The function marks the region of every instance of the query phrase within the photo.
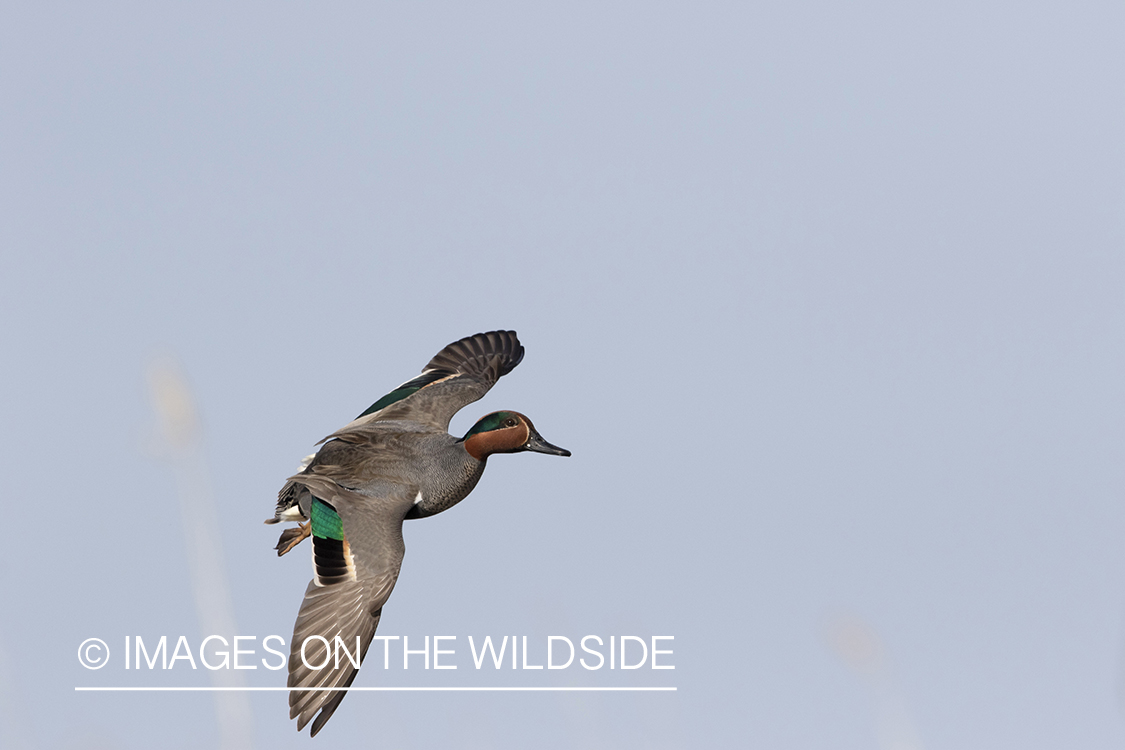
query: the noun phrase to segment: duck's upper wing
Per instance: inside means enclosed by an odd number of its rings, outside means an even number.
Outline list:
[[[405,549],[402,538],[402,517],[411,500],[408,488],[388,485],[378,498],[352,491],[323,478],[302,476],[298,479],[313,493],[311,512],[314,578],[307,588],[295,624],[288,667],[290,718],[297,718],[299,732],[311,719],[314,736],[333,714],[355,678],[378,625],[382,609],[397,580]]]
[[[517,366],[523,358],[524,350],[514,331],[491,331],[470,336],[449,344],[431,359],[420,375],[404,383],[377,401],[350,424],[325,439],[336,438],[376,421],[403,420],[446,431],[453,415],[463,407],[482,398],[497,381]]]

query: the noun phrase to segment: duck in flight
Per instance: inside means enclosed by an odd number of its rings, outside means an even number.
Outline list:
[[[338,637],[353,658],[357,647],[362,662],[398,576],[405,549],[402,534],[403,520],[440,514],[466,497],[478,483],[490,455],[530,451],[568,457],[570,452],[544,441],[528,417],[513,411],[497,411],[482,418],[460,439],[447,433],[451,417],[463,407],[482,398],[495,383],[519,364],[525,352],[513,330],[475,334],[450,344],[433,357],[420,374],[382,397],[352,422],[321,441],[322,446],[297,475],[290,477],[280,492],[275,515],[265,523],[297,521],[300,525],[283,531],[276,549],[280,557],[311,536],[314,577],[307,588],[294,627],[288,674],[290,718],[296,718],[298,732],[312,720],[310,735],[315,736],[334,713],[358,673],[358,665],[332,647]]]

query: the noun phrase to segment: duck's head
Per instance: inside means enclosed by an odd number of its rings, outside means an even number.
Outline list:
[[[539,435],[532,423],[526,416],[514,411],[499,411],[487,415],[479,420],[462,439],[467,452],[475,458],[482,461],[490,455],[496,453],[512,453],[530,451],[553,455],[570,456],[570,451],[550,444]]]

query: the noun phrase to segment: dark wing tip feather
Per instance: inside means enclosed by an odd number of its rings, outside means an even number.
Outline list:
[[[342,701],[346,694],[346,690],[341,690],[340,692],[331,692],[332,698],[326,702],[313,719],[310,731],[310,738],[315,736],[331,717]],[[342,686],[349,689],[358,673],[358,671],[353,671]],[[299,723],[298,731],[301,731],[302,727]]]
[[[436,369],[450,374],[457,373],[469,375],[492,375],[491,379],[497,379],[508,373],[518,365],[524,356],[524,348],[520,343],[515,331],[492,331],[463,338],[446,346],[427,363],[426,370]]]

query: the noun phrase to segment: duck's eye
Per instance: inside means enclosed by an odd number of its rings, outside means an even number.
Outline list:
[[[517,425],[517,421],[513,418],[508,418],[504,423],[506,427],[513,427]]]

